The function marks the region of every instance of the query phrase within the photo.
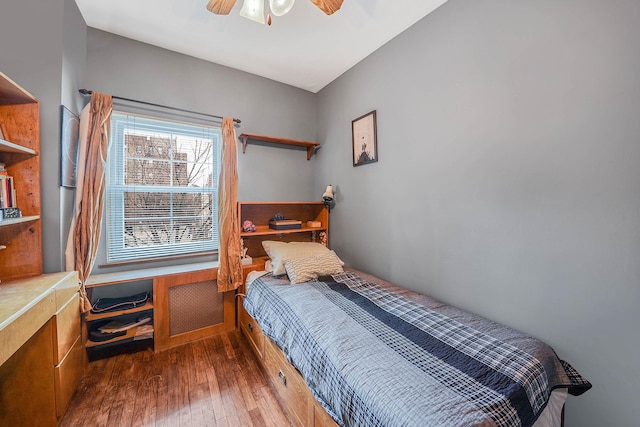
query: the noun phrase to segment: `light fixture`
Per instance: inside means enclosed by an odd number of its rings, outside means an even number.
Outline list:
[[[253,20],[261,24],[265,25],[264,10],[264,0],[244,0],[242,8],[240,12],[240,16]]]
[[[293,6],[296,0],[269,0],[270,9],[274,16],[282,16],[289,12]]]
[[[266,0],[244,0],[240,15],[244,17],[255,21],[264,25],[265,23],[265,4]],[[295,0],[268,0],[269,4],[268,9],[271,12],[267,14],[266,24],[271,25],[271,14],[278,16],[282,16],[289,12],[295,3]]]
[[[330,213],[331,209],[332,206],[335,205],[334,200],[334,196],[333,187],[332,185],[328,185],[325,191],[322,196],[325,205]]]
[[[264,12],[266,8],[265,5],[266,0],[244,0],[240,15],[265,25],[265,19]],[[271,25],[271,13],[275,16],[281,16],[289,12],[295,3],[295,0],[269,0],[268,10],[271,10],[267,17],[266,24]],[[208,0],[207,9],[213,13],[219,15],[229,15],[237,0]],[[326,14],[330,15],[339,10],[344,0],[310,0],[314,4]]]

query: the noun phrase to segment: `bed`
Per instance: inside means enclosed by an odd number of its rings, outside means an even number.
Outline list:
[[[359,271],[338,267],[339,258],[333,254],[327,258],[335,257],[333,264],[315,255],[290,260],[304,267],[287,269],[285,274],[276,275],[275,271],[251,274],[241,312],[241,327],[256,321],[248,335],[275,383],[280,383],[285,408],[297,425],[327,425],[324,420],[343,426],[559,426],[566,394],[581,395],[592,385],[544,343],[515,330],[394,285]],[[282,360],[289,362],[295,369],[275,366]],[[261,348],[256,342],[263,333],[267,338]],[[281,260],[281,267],[290,267],[288,262]],[[304,392],[312,396],[305,401]]]

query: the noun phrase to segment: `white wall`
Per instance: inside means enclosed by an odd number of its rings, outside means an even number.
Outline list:
[[[636,1],[533,1],[523,2],[451,0],[319,92],[318,141],[324,145],[318,156],[316,192],[328,181],[338,186],[338,202],[331,214],[332,247],[353,266],[527,332],[548,342],[594,384],[584,396],[568,398],[566,426],[637,425],[637,386],[640,382],[640,196],[640,84],[640,3]],[[379,162],[354,168],[351,159],[351,120],[377,108]]]

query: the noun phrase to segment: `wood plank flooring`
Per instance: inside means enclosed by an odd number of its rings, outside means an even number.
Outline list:
[[[88,368],[65,415],[59,426],[167,426],[247,426],[266,427],[291,425],[279,404],[244,337],[237,330],[157,353],[148,350],[99,360],[89,363]]]

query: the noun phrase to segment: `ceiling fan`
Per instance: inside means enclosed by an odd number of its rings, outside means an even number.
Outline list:
[[[240,15],[264,24],[264,0],[244,0],[244,2]],[[228,15],[235,4],[237,0],[209,0],[206,8],[214,14]],[[286,14],[291,8],[295,0],[269,0],[269,6],[273,15],[280,16]],[[344,0],[310,0],[314,4],[326,14],[330,15],[339,10]],[[269,14],[268,19],[268,24],[271,25],[271,18]]]

